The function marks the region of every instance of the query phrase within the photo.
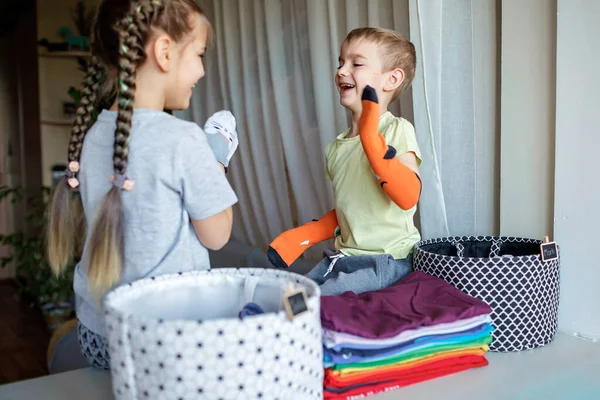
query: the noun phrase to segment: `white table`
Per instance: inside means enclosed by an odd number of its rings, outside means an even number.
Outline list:
[[[580,400],[600,400],[600,344],[576,338],[559,333],[554,342],[547,347],[525,352],[504,354],[488,352],[489,366],[468,371],[414,385],[395,391],[371,397],[378,400],[407,399],[427,400],[432,399],[455,400],[505,400],[547,400],[551,399]],[[110,374],[90,369],[83,369],[66,373],[0,386],[0,400],[82,400],[108,400],[113,398],[111,388]]]

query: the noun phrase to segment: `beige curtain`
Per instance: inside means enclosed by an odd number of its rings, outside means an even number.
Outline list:
[[[248,246],[264,248],[274,237],[285,230],[319,217],[333,207],[332,189],[324,176],[324,150],[327,143],[348,126],[348,115],[341,106],[333,80],[340,44],[351,29],[363,26],[377,26],[395,29],[410,38],[417,48],[418,68],[412,89],[389,109],[414,123],[424,160],[421,170],[423,189],[417,222],[424,238],[453,235],[494,233],[497,229],[498,184],[495,172],[497,131],[496,96],[496,27],[497,13],[495,0],[221,0],[199,0],[216,28],[216,46],[209,60],[206,77],[195,90],[191,110],[183,116],[202,124],[210,114],[221,108],[229,108],[238,118],[240,147],[232,162],[230,180],[241,201],[235,210],[234,239]],[[320,258],[325,243],[304,255],[311,260]]]
[[[409,0],[411,41],[415,44],[419,61],[413,85],[414,124],[424,161],[421,170],[423,181],[422,197],[419,204],[421,233],[424,238],[460,235],[485,235],[496,234],[498,230],[499,182],[496,172],[498,163],[497,146],[499,135],[497,103],[497,36],[496,25],[498,13],[496,0]]]

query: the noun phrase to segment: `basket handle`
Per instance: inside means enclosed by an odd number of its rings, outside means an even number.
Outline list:
[[[490,253],[489,257],[496,257],[499,255],[502,243],[503,243],[503,240],[499,239],[493,239],[490,251]]]
[[[240,309],[244,307],[247,304],[254,301],[254,297],[257,285],[259,281],[259,278],[255,276],[246,276],[244,284],[244,293],[242,299],[241,298],[242,303]]]
[[[454,240],[451,243],[451,245],[455,246],[457,250],[457,256],[459,257],[463,257],[464,255],[464,246],[460,241]]]
[[[492,245],[491,245],[489,257],[496,257],[499,255],[502,243],[503,243],[503,239],[493,239],[492,241]],[[464,246],[461,242],[457,240],[453,240],[452,242],[451,240],[451,245],[455,246],[457,250],[457,256],[460,257],[464,257]]]

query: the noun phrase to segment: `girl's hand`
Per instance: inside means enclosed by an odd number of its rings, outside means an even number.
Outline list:
[[[206,122],[204,126],[204,130],[207,136],[208,142],[211,147],[216,158],[224,167],[228,167],[229,162],[236,150],[239,144],[236,129],[236,123],[235,118],[232,113],[226,110],[222,110],[212,115]]]

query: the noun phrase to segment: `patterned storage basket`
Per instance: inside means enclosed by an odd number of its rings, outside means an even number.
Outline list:
[[[426,240],[416,243],[413,268],[443,279],[469,295],[485,301],[493,310],[491,315],[495,329],[490,350],[502,352],[519,351],[547,345],[553,340],[557,329],[559,297],[559,259],[543,262],[540,255],[540,240],[512,237],[451,237]]]
[[[323,395],[323,362],[320,317],[320,290],[314,282],[300,275],[273,269],[235,268],[219,268],[208,271],[183,273],[141,280],[115,289],[106,296],[104,304],[110,350],[113,391],[116,399],[281,399],[321,399]],[[284,287],[290,282],[296,287],[306,290],[308,311],[290,320],[282,306]],[[259,305],[266,313],[240,318],[238,313],[249,301]]]

